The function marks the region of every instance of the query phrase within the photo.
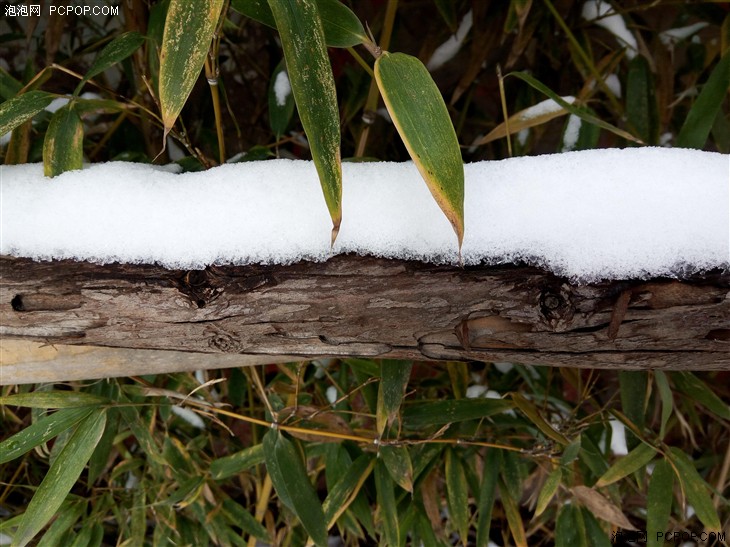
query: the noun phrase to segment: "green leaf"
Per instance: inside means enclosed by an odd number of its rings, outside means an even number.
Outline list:
[[[386,445],[380,447],[379,453],[385,465],[394,481],[403,489],[413,494],[413,467],[407,446],[398,446]]]
[[[409,379],[412,366],[412,361],[383,360],[381,363],[380,380],[376,417],[378,435],[382,436],[385,430],[386,426],[390,426],[398,415],[404,395],[405,389]]]
[[[519,393],[512,393],[511,397],[515,404],[524,415],[546,436],[564,446],[570,445],[570,441],[547,422],[540,414],[536,406]]]
[[[524,72],[510,72],[504,77],[513,76],[527,83],[532,87],[552,99],[570,113],[575,115],[587,122],[596,125],[632,142],[641,143],[641,141],[629,133],[601,120],[586,110],[577,105],[573,105],[563,100],[560,96],[529,74]]]
[[[272,74],[268,94],[269,117],[271,129],[276,136],[277,140],[285,133],[293,114],[295,105],[284,60],[277,65]]]
[[[63,544],[62,541],[64,535],[82,516],[86,514],[88,505],[86,501],[72,501],[63,503],[57,512],[53,522],[38,543],[36,547],[55,547]]]
[[[683,487],[683,491],[689,502],[694,507],[696,515],[699,519],[706,527],[712,531],[719,531],[721,527],[718,515],[708,491],[709,488],[707,484],[697,471],[691,459],[677,447],[671,447],[666,454],[667,457],[676,468],[678,478]]]
[[[34,90],[15,97],[0,104],[0,136],[3,136],[44,110],[55,98],[53,94],[41,91]]]
[[[223,0],[202,0],[195,2],[189,2],[185,0],[171,0],[167,14],[160,58],[159,89],[159,97],[165,136],[170,131],[179,115],[202,69],[222,10]]]
[[[339,113],[334,79],[328,57],[322,26],[316,0],[268,0],[280,35],[290,82],[300,119],[308,139],[312,157],[318,173],[326,204],[333,222],[332,239],[333,245],[342,219],[342,169],[341,165]]]
[[[338,0],[317,0],[317,5],[322,23],[326,45],[330,47],[345,48],[355,46],[369,41],[361,22],[352,11]],[[266,0],[231,0],[231,7],[236,11],[272,28],[276,28],[274,16]]]
[[[611,547],[612,543],[606,530],[603,529],[593,513],[584,507],[581,512],[585,530],[586,538],[586,543],[592,547]]]
[[[229,522],[242,529],[245,533],[253,536],[267,543],[271,543],[271,539],[265,527],[248,511],[230,498],[226,498],[221,505],[224,513],[228,518]]]
[[[643,430],[645,423],[645,416],[647,404],[647,394],[648,374],[644,371],[619,371],[620,394],[622,409],[624,414],[639,431]],[[639,445],[640,441],[633,432],[627,429],[626,434],[627,448],[632,449]]]
[[[445,466],[445,474],[449,515],[459,535],[463,545],[467,545],[468,537],[469,520],[468,495],[468,488],[466,476],[463,465],[453,448],[449,447],[446,451]]]
[[[499,471],[501,467],[501,450],[491,447],[486,450],[483,470],[483,474],[478,503],[477,538],[476,545],[487,545],[489,541],[489,537],[491,529],[492,513],[494,503],[496,495],[496,488],[498,481]]]
[[[403,424],[412,429],[420,429],[424,427],[484,418],[512,409],[514,405],[511,401],[499,399],[461,399],[457,400],[445,400],[423,401],[413,404],[405,405],[402,414]]]
[[[36,392],[14,394],[0,397],[0,404],[4,405],[33,408],[69,408],[89,406],[96,406],[109,403],[109,399],[96,395],[84,392],[66,391],[34,391]]]
[[[562,471],[559,466],[548,475],[538,496],[534,517],[540,516],[545,510],[557,491],[562,479]]]
[[[701,380],[691,372],[680,371],[672,373],[672,378],[676,387],[691,399],[699,403],[719,417],[726,420],[730,420],[730,406],[719,397],[710,389],[706,383]]]
[[[451,384],[453,395],[455,399],[459,399],[464,398],[470,381],[468,364],[464,362],[449,361],[446,365]]]
[[[648,144],[656,144],[658,139],[659,125],[657,100],[656,102],[654,76],[648,62],[645,57],[638,55],[629,62],[629,67],[626,88],[626,112],[629,123],[633,125],[641,139]]]
[[[262,444],[258,444],[242,450],[231,455],[214,460],[210,466],[210,471],[213,479],[218,480],[229,478],[265,461],[264,448]]]
[[[562,456],[561,454],[560,463],[561,465],[566,466],[570,465],[579,455],[582,444],[582,436],[579,434],[564,450]]]
[[[666,530],[670,518],[673,495],[674,479],[674,473],[670,465],[666,460],[662,459],[655,466],[648,484],[646,527],[648,531],[647,545],[664,545],[664,539],[658,536],[657,532]]]
[[[81,169],[83,165],[83,125],[72,101],[53,114],[45,136],[43,148],[44,175],[48,177],[54,177],[67,171]]]
[[[503,480],[500,484],[500,490],[502,503],[509,527],[516,547],[527,547],[527,543],[524,525],[517,502],[510,493]]]
[[[666,375],[663,371],[656,370],[658,371],[654,371],[654,377],[661,400],[661,420],[659,438],[664,439],[667,424],[672,414],[674,407],[673,394]]]
[[[99,54],[92,65],[76,88],[74,95],[78,95],[81,89],[87,81],[106,70],[115,64],[125,59],[137,50],[144,42],[144,37],[137,32],[132,31],[121,34],[105,46]]]
[[[37,446],[55,437],[62,432],[68,430],[86,417],[93,411],[94,407],[87,406],[85,407],[64,409],[41,418],[37,421],[14,435],[0,443],[0,464],[10,461],[33,449]]]
[[[677,138],[676,146],[681,147],[701,149],[705,144],[717,114],[728,92],[730,85],[730,54],[725,54],[716,65],[689,112],[684,124]]]
[[[306,468],[292,442],[285,438],[279,430],[270,430],[264,435],[263,444],[266,466],[274,487],[281,501],[296,515],[316,545],[327,546],[327,528],[323,510],[316,493],[308,477]]]
[[[4,100],[10,100],[18,94],[23,87],[22,83],[7,72],[4,68],[0,67],[0,97]],[[1,136],[4,133],[0,133]]]
[[[92,454],[103,433],[106,422],[106,411],[100,411],[87,416],[78,426],[52,465],[32,498],[13,538],[13,546],[25,545],[44,527],[57,511],[78,479]]]
[[[555,547],[588,547],[585,526],[581,513],[580,508],[572,504],[564,504],[559,510],[556,523],[555,538]]]
[[[394,483],[382,460],[376,462],[374,473],[375,477],[377,508],[380,514],[380,519],[383,526],[385,541],[386,545],[396,546],[399,545],[399,522],[394,490]]]
[[[455,230],[460,250],[464,234],[464,170],[458,140],[443,98],[427,69],[419,59],[406,54],[384,52],[375,61],[375,78],[388,111],[411,157],[437,203]]]
[[[622,457],[607,470],[594,486],[599,488],[613,483],[644,467],[654,458],[656,451],[652,446],[642,443]]]
[[[360,491],[365,481],[371,473],[375,465],[375,460],[371,455],[363,454],[354,461],[349,467],[346,473],[342,475],[338,481],[331,487],[323,505],[326,520],[329,528],[349,506]]]

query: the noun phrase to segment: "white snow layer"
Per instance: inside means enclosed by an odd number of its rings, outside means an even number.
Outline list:
[[[638,45],[635,37],[628,29],[624,20],[619,14],[615,13],[611,4],[602,0],[587,0],[583,6],[582,11],[582,17],[587,20],[595,24],[604,28],[613,34],[617,39],[627,47],[626,51],[626,55],[629,59],[633,59],[636,55],[638,51]]]
[[[284,106],[288,97],[291,93],[291,87],[287,72],[283,70],[278,73],[278,74],[274,84],[274,89],[277,106]]]
[[[473,24],[473,13],[471,9],[463,18],[455,34],[450,37],[436,49],[426,64],[429,71],[435,71],[453,58],[457,54],[461,47]]]
[[[50,179],[43,176],[42,164],[0,166],[0,254],[46,259],[74,259],[98,262],[157,263],[172,268],[200,268],[212,264],[289,263],[301,260],[324,260],[340,252],[458,264],[457,240],[451,226],[437,206],[413,163],[343,163],[343,223],[333,250],[330,246],[331,223],[313,163],[305,161],[274,160],[223,165],[204,172],[174,174],[167,168],[120,162],[97,164]],[[630,148],[597,150],[465,164],[465,235],[461,257],[466,265],[525,261],[581,281],[685,274],[730,265],[730,155],[681,149]]]

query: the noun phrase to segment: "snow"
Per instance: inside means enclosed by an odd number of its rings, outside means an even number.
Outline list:
[[[436,49],[426,64],[429,71],[437,70],[456,55],[460,49],[473,24],[473,13],[471,9],[463,18],[455,34],[453,35]]]
[[[456,236],[412,163],[343,163],[343,221],[335,246],[330,248],[331,223],[313,163],[305,161],[275,160],[222,165],[204,172],[175,174],[176,165],[164,167],[120,162],[97,164],[50,179],[43,176],[42,164],[0,166],[0,254],[41,259],[73,259],[97,262],[156,263],[172,268],[197,269],[211,264],[290,263],[302,260],[321,261],[341,252],[459,264]],[[682,275],[730,265],[730,156],[717,153],[665,148],[632,148],[587,151],[466,164],[465,235],[461,257],[465,265],[527,262],[579,281]]]
[[[698,31],[708,26],[708,22],[699,22],[694,24],[682,27],[670,29],[662,32],[658,35],[661,41],[665,46],[671,46],[694,35]]]
[[[286,104],[287,99],[291,93],[291,87],[287,72],[283,70],[278,73],[278,74],[274,83],[274,90],[277,106],[283,106]]]
[[[564,129],[562,151],[565,152],[573,150],[578,142],[582,121],[578,116],[571,114],[568,119],[565,130]]]
[[[562,111],[563,107],[552,99],[547,99],[540,102],[519,112],[518,115],[520,120],[525,121],[545,115]],[[573,104],[576,100],[574,96],[565,96],[561,99],[569,104]]]
[[[629,59],[633,59],[636,55],[638,51],[638,45],[635,37],[628,29],[624,20],[619,14],[615,13],[611,4],[602,0],[587,0],[583,6],[582,13],[583,18],[595,24],[604,28],[610,32],[626,47],[626,55]]]

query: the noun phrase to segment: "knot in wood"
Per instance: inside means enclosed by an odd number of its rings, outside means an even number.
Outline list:
[[[551,324],[561,320],[570,320],[573,315],[573,309],[568,286],[564,285],[557,287],[547,287],[542,290],[540,295],[539,302],[540,312]]]
[[[181,275],[174,283],[180,292],[189,298],[191,302],[199,308],[202,308],[216,300],[223,291],[222,287],[217,286],[217,282],[216,275],[208,269],[204,270],[190,270]]]
[[[238,353],[241,349],[241,341],[231,335],[222,333],[218,333],[209,339],[208,343],[210,347],[225,353]]]

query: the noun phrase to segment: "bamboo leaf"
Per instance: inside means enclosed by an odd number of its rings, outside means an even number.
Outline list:
[[[24,454],[39,445],[55,437],[62,432],[68,430],[86,417],[93,411],[95,407],[88,406],[84,407],[64,409],[41,418],[37,421],[4,441],[0,442],[0,464],[6,463]]]
[[[670,518],[673,495],[674,479],[674,473],[670,465],[666,460],[662,459],[655,466],[648,484],[646,528],[649,531],[646,544],[663,545],[665,540],[655,532],[665,530]]]
[[[12,98],[0,104],[0,136],[3,136],[33,117],[37,114],[42,111],[51,103],[55,96],[53,94],[41,91],[33,90]]]
[[[227,515],[230,522],[236,526],[241,528],[244,532],[257,538],[267,543],[271,543],[271,537],[266,529],[250,512],[230,498],[226,498],[222,504],[222,509]]]
[[[70,391],[34,391],[36,392],[14,394],[0,397],[0,404],[4,405],[33,408],[69,408],[89,406],[96,406],[110,402],[107,398],[89,393]]]
[[[580,513],[580,509],[573,504],[565,504],[560,508],[556,522],[555,539],[555,547],[580,547],[584,546],[588,547],[583,520]]]
[[[83,124],[74,107],[74,103],[70,102],[55,112],[50,122],[45,136],[43,149],[44,176],[53,177],[67,171],[81,169],[83,165]]]
[[[408,361],[386,360],[382,360],[380,374],[381,378],[378,393],[378,397],[376,417],[378,435],[382,436],[386,427],[392,424],[399,412],[412,367],[412,362]]]
[[[570,441],[561,433],[554,428],[540,415],[538,410],[534,404],[518,393],[512,393],[511,397],[515,404],[539,430],[549,438],[564,446],[570,445]]]
[[[144,42],[144,37],[137,32],[131,31],[122,34],[118,36],[104,47],[97,57],[92,65],[76,88],[74,95],[78,95],[81,89],[86,82],[97,75],[103,72],[115,64],[125,59],[137,50]]]
[[[620,509],[605,497],[594,489],[583,485],[579,485],[572,488],[571,491],[576,498],[595,515],[599,516],[599,518],[626,530],[637,530]]]
[[[355,14],[339,0],[316,0],[322,23],[326,45],[330,47],[345,48],[355,46],[369,41],[361,22]],[[272,12],[266,0],[231,0],[231,8],[269,27],[276,28],[276,23]]]
[[[601,120],[584,109],[570,104],[564,100],[558,95],[532,76],[524,72],[510,72],[504,77],[513,76],[524,81],[534,88],[552,99],[569,112],[577,116],[583,120],[598,126],[632,142],[642,143],[643,142],[629,133]]]
[[[511,401],[500,399],[461,399],[457,400],[424,401],[404,406],[402,416],[404,426],[413,429],[420,429],[427,426],[440,425],[484,418],[512,409],[514,405]]]
[[[679,371],[672,374],[672,378],[676,387],[691,399],[696,401],[719,417],[726,420],[730,420],[730,405],[725,402],[712,391],[705,382],[701,380],[691,372]]]
[[[203,0],[196,2],[189,2],[185,0],[171,0],[166,19],[160,58],[159,85],[159,97],[165,136],[170,131],[179,115],[201,71],[222,10],[223,0]]]
[[[634,432],[639,432],[643,430],[645,423],[645,415],[646,411],[648,375],[645,371],[619,371],[620,396],[623,413],[633,426],[629,428],[633,431],[627,431],[626,438],[628,449],[633,449],[641,442]]]
[[[487,545],[489,541],[489,536],[491,528],[492,514],[493,507],[496,495],[496,487],[498,482],[499,470],[501,467],[501,451],[495,448],[488,448],[486,451],[483,470],[483,474],[478,503],[477,540],[477,545]]]
[[[516,547],[527,547],[527,543],[523,520],[520,514],[517,502],[510,493],[504,482],[502,480],[500,487],[501,498],[504,510],[513,540]]]
[[[508,134],[508,129],[510,135],[515,134],[525,129],[541,125],[556,118],[567,114],[567,110],[558,104],[548,105],[539,102],[538,104],[524,109],[510,116],[506,122],[502,122],[485,136],[473,144],[479,146],[504,137]],[[562,97],[567,102],[572,104],[576,98],[573,97]],[[549,104],[550,99],[546,100]]]
[[[323,504],[323,508],[329,529],[351,504],[359,493],[365,481],[371,474],[375,465],[375,460],[371,455],[363,454],[354,461],[348,468],[347,472],[341,476],[339,480],[329,489],[329,492]]]
[[[453,227],[456,233],[460,250],[464,235],[464,170],[458,140],[443,98],[426,67],[416,58],[405,54],[384,52],[375,61],[375,78],[388,111],[411,157],[437,203]]]
[[[562,471],[559,466],[548,475],[538,496],[534,517],[540,516],[545,510],[557,491],[558,488],[562,479]]]
[[[677,138],[676,145],[681,147],[701,149],[705,145],[716,116],[730,88],[730,54],[725,53],[713,70],[689,112],[684,124]]]
[[[329,61],[316,0],[268,0],[281,40],[292,90],[302,124],[308,139],[314,163],[318,173],[326,204],[333,222],[332,239],[333,245],[342,219],[342,170],[341,166],[339,113],[334,79]]]
[[[380,448],[379,453],[382,458],[385,465],[394,481],[403,489],[413,494],[413,467],[407,446],[401,446],[385,445]]]
[[[58,510],[52,523],[39,541],[36,547],[55,547],[62,544],[62,539],[64,535],[88,510],[88,503],[85,501],[73,501],[71,502],[64,502]]]
[[[48,522],[54,515],[63,502],[81,474],[103,433],[106,422],[106,412],[102,410],[86,417],[78,426],[52,465],[32,498],[13,538],[13,546],[19,546],[26,545]]]
[[[263,444],[266,466],[274,487],[282,502],[296,515],[316,545],[327,546],[327,529],[324,513],[316,493],[308,477],[306,469],[292,442],[285,438],[279,430],[270,430],[264,435]]]
[[[611,547],[612,544],[608,533],[601,527],[594,514],[587,509],[583,507],[581,514],[584,525],[586,541],[586,544],[592,547]]]
[[[399,522],[394,490],[394,483],[382,460],[377,460],[374,472],[375,478],[377,506],[380,513],[380,517],[383,527],[384,536],[386,545],[396,546],[399,545]]]
[[[675,466],[679,480],[682,485],[684,493],[690,504],[694,507],[696,515],[705,526],[712,531],[719,531],[721,527],[719,517],[708,491],[708,485],[700,475],[695,467],[693,462],[686,454],[676,447],[671,447],[666,455],[674,466]]]
[[[617,481],[640,469],[646,465],[654,458],[656,451],[652,446],[642,443],[622,457],[607,470],[594,486],[598,488],[604,487]]]
[[[463,545],[467,545],[468,537],[469,519],[468,496],[468,486],[465,472],[461,461],[453,449],[449,447],[446,451],[445,466],[445,473],[449,514],[454,524]]]
[[[659,438],[663,439],[665,435],[667,425],[674,408],[673,394],[666,375],[663,371],[658,371],[654,371],[654,379],[657,386],[661,401],[661,420]]]
[[[629,62],[626,90],[626,114],[629,121],[637,131],[640,138],[648,144],[657,144],[659,127],[657,100],[656,102],[654,76],[645,57],[640,54]]]

